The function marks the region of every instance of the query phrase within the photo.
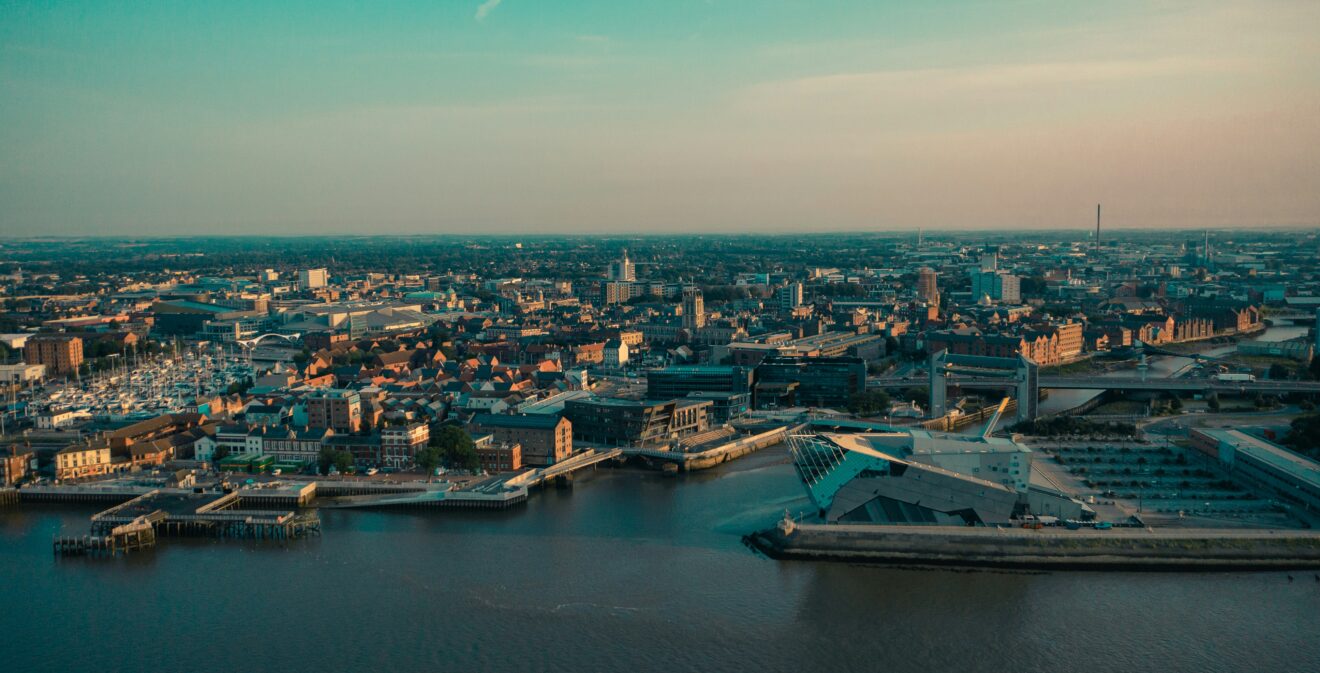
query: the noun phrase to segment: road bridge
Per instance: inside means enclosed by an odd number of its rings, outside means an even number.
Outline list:
[[[1262,319],[1277,324],[1284,322],[1291,322],[1295,324],[1313,324],[1317,319],[1317,315],[1315,312],[1295,311],[1272,311],[1262,316]]]
[[[1038,389],[1076,389],[1097,390],[1244,393],[1281,394],[1286,393],[1320,393],[1320,381],[1221,381],[1217,379],[1116,377],[1042,376],[1038,377]],[[954,385],[967,388],[1016,388],[1018,384],[1015,380],[998,377],[965,376],[961,377],[948,377],[946,385]],[[876,378],[868,381],[868,386],[876,388],[898,388],[927,387],[930,383],[924,378]]]
[[[928,363],[928,380],[930,404],[929,414],[933,418],[939,418],[947,413],[947,386],[960,385],[962,380],[980,380],[993,381],[992,387],[1012,389],[1018,402],[1016,409],[1018,421],[1034,420],[1037,416],[1039,397],[1039,367],[1034,361],[1021,355],[1014,357],[992,357],[957,354],[942,350],[930,355]]]
[[[619,448],[611,449],[587,449],[549,466],[525,472],[506,480],[507,484],[531,487],[539,486],[558,478],[567,476],[579,470],[594,466],[606,461],[620,457],[624,451]]]

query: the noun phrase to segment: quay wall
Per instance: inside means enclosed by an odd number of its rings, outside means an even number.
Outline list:
[[[1176,571],[1252,570],[1320,568],[1320,534],[1307,531],[1176,531],[1158,532],[1142,529],[1103,531],[1037,531],[1018,529],[960,529],[940,530],[929,527],[793,525],[787,532],[783,526],[752,534],[744,541],[774,559],[819,560],[925,566],[984,567],[1055,570],[1153,570]]]
[[[731,460],[742,457],[756,451],[781,443],[792,433],[801,430],[802,425],[791,427],[783,427],[742,438],[716,448],[696,454],[688,454],[682,464],[684,469],[688,471],[707,469]]]
[[[782,442],[791,434],[807,426],[804,424],[795,426],[783,426],[767,431],[741,438],[712,448],[697,452],[672,451],[664,449],[637,447],[624,447],[621,452],[624,457],[635,456],[675,464],[685,471],[690,471],[707,469]]]

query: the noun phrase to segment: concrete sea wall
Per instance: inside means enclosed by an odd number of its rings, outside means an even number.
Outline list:
[[[916,565],[1039,569],[1203,571],[1320,568],[1320,535],[1309,531],[1176,530],[1118,529],[1109,531],[1049,529],[1043,531],[1016,529],[844,525],[795,525],[786,530],[784,526],[755,533],[744,539],[750,545],[775,559],[818,560]]]

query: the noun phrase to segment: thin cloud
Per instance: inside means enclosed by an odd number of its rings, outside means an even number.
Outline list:
[[[1176,76],[1194,74],[1241,74],[1253,71],[1257,63],[1247,60],[1185,58],[1164,58],[1148,60],[1071,62],[1032,64],[1017,64],[981,67],[900,70],[834,74],[767,83],[750,87],[755,91],[771,91],[777,94],[811,95],[849,93],[911,93],[913,89],[929,92],[960,92],[969,89],[1028,89],[1045,86],[1112,81],[1126,82],[1137,79]]]
[[[489,14],[501,4],[502,0],[487,0],[477,7],[474,17],[476,21],[484,21]]]

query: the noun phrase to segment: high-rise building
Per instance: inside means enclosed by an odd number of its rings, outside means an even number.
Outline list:
[[[602,285],[602,302],[607,305],[612,304],[625,303],[632,299],[650,294],[650,284],[644,283],[617,281],[605,281]]]
[[[998,248],[993,246],[986,246],[980,259],[980,270],[983,272],[994,272],[998,270]]]
[[[804,295],[802,282],[793,282],[777,289],[775,294],[779,310],[784,313],[790,312],[804,303]]]
[[[24,361],[31,365],[45,365],[47,375],[59,376],[76,373],[83,361],[83,341],[79,337],[60,334],[40,334],[27,338],[24,349]]]
[[[269,283],[278,281],[279,277],[279,273],[272,269],[265,269],[258,273],[258,281],[264,283]]]
[[[971,275],[971,286],[973,300],[980,301],[984,296],[1001,303],[1016,304],[1021,302],[1020,287],[1020,278],[1012,274],[1001,272],[973,271]]]
[[[360,431],[362,418],[361,399],[358,391],[331,389],[316,392],[309,396],[306,401],[308,420],[310,425],[316,427],[327,427],[342,433],[354,433]]]
[[[703,328],[706,324],[706,318],[704,308],[704,299],[702,293],[699,289],[689,289],[684,292],[682,302],[682,324],[684,329],[691,330]]]
[[[325,287],[328,283],[328,271],[324,268],[301,270],[299,273],[299,285],[303,290]]]
[[[917,290],[918,296],[923,300],[929,303],[938,303],[938,274],[932,269],[928,267],[923,267],[918,271]]]
[[[635,265],[628,257],[627,248],[623,249],[621,258],[617,261],[610,264],[607,270],[606,276],[608,280],[617,281],[631,282],[636,280]]]

